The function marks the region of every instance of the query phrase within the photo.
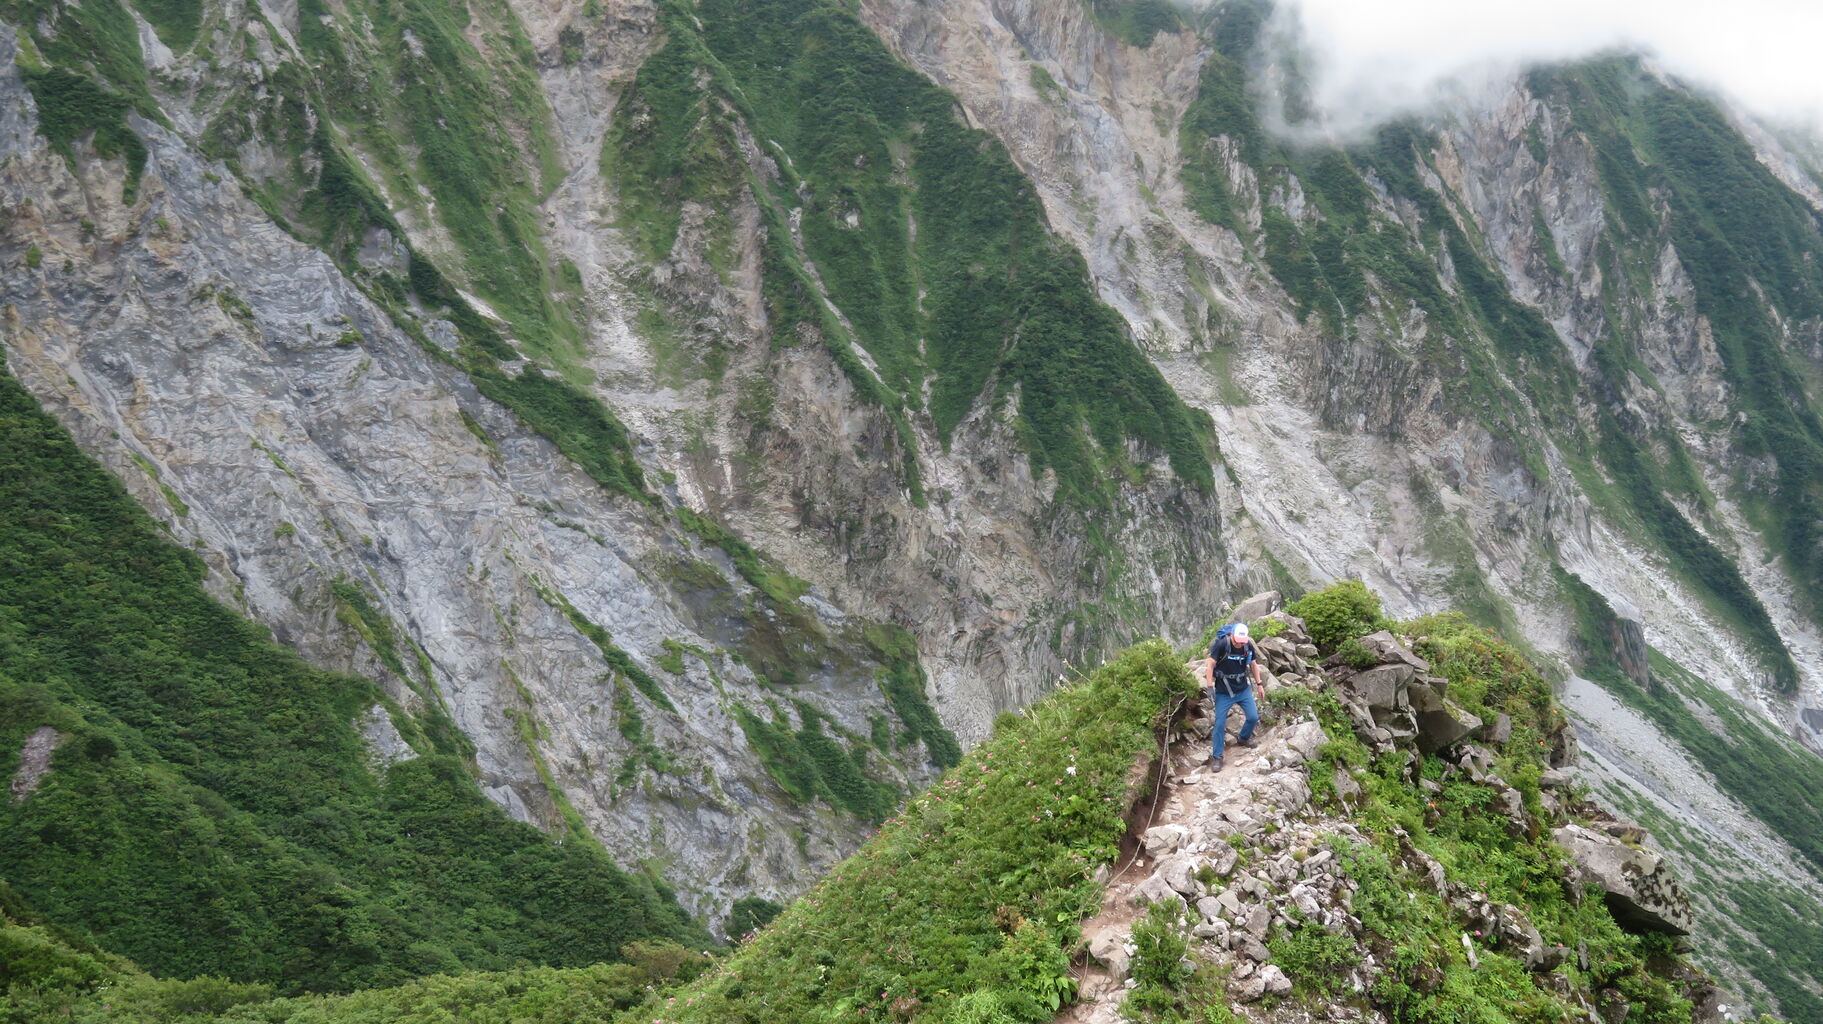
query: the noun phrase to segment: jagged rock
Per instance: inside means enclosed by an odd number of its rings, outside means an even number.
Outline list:
[[[1555,768],[1562,768],[1575,763],[1579,757],[1579,746],[1573,730],[1566,726],[1553,735],[1549,766]]]
[[[1467,931],[1460,934],[1460,940],[1470,968],[1479,968],[1479,960],[1477,950]]]
[[[1493,720],[1485,724],[1480,738],[1490,743],[1502,745],[1510,741],[1511,736],[1512,720],[1509,714],[1503,712],[1496,714]]]
[[[1447,747],[1468,736],[1481,726],[1481,720],[1447,699],[1441,699],[1442,706],[1441,710],[1420,712],[1416,717],[1418,727],[1416,740],[1419,750],[1427,755]]]
[[[1313,659],[1319,656],[1320,652],[1318,648],[1313,644],[1305,643],[1298,643],[1296,647],[1296,653],[1301,657],[1308,659]]]
[[[1522,826],[1526,824],[1526,814],[1522,795],[1517,789],[1508,788],[1500,793],[1499,797],[1503,811],[1510,820]]]
[[[1557,797],[1549,790],[1540,791],[1539,798],[1541,807],[1547,816],[1554,821],[1560,819],[1564,816],[1561,804]]]
[[[1441,710],[1443,706],[1443,698],[1437,689],[1424,680],[1415,679],[1407,685],[1407,701],[1412,710],[1418,713]]]
[[[1315,721],[1304,721],[1293,727],[1283,737],[1284,744],[1299,755],[1306,761],[1314,760],[1319,749],[1328,741],[1328,737],[1321,724]]]
[[[1158,862],[1154,877],[1160,878],[1174,891],[1185,896],[1192,897],[1202,895],[1202,885],[1195,879],[1196,860],[1187,855],[1178,854],[1167,857]]]
[[[1221,876],[1226,876],[1235,868],[1239,858],[1238,850],[1225,842],[1218,842],[1205,856],[1204,864]]]
[[[1412,666],[1402,663],[1377,666],[1349,676],[1342,685],[1368,708],[1389,710],[1407,705],[1406,688],[1416,673]]]
[[[1275,788],[1278,794],[1277,802],[1286,814],[1296,813],[1309,803],[1311,796],[1311,791],[1305,774],[1301,772],[1288,772],[1275,778]]]
[[[1232,987],[1231,991],[1236,999],[1244,1003],[1256,1002],[1264,996],[1266,991],[1266,985],[1264,979],[1259,976],[1244,978]]]
[[[1117,979],[1124,978],[1130,966],[1131,959],[1125,947],[1126,935],[1120,927],[1111,924],[1105,926],[1089,937],[1088,950],[1090,956],[1100,963]]]
[[[1229,622],[1253,622],[1281,609],[1284,604],[1280,592],[1273,590],[1253,595],[1236,605],[1228,617]]]
[[[1181,907],[1184,903],[1183,899],[1169,883],[1155,873],[1140,883],[1134,891],[1134,902],[1138,904],[1174,903]]]
[[[1291,981],[1277,965],[1267,964],[1260,970],[1259,977],[1264,983],[1266,992],[1270,994],[1281,995],[1289,993],[1293,987]]]
[[[1585,875],[1604,889],[1607,903],[1618,924],[1635,931],[1657,931],[1680,935],[1689,934],[1693,910],[1678,880],[1657,852],[1626,845],[1621,840],[1575,823],[1553,830],[1553,837],[1569,852]]]
[[[1362,789],[1345,768],[1337,766],[1332,775],[1332,784],[1338,796],[1344,799],[1353,799],[1360,796]]]
[[[1631,1005],[1628,999],[1617,990],[1610,988],[1597,993],[1597,1011],[1601,1019],[1608,1024],[1625,1024],[1630,1012]]]
[[[1538,783],[1541,789],[1567,788],[1573,781],[1571,774],[1563,769],[1551,768],[1541,772]]]
[[[1277,623],[1277,636],[1286,639],[1298,647],[1300,656],[1313,659],[1318,654],[1308,635],[1308,626],[1304,619],[1281,610],[1269,614],[1260,621],[1261,628],[1268,628]],[[1304,653],[1300,648],[1309,647],[1310,653]]]
[[[1146,830],[1143,839],[1145,852],[1150,856],[1159,857],[1174,852],[1180,848],[1187,837],[1191,834],[1189,829],[1177,824],[1165,824]]]
[[[1545,973],[1554,971],[1570,961],[1574,953],[1568,946],[1558,945],[1541,945],[1535,955],[1528,950],[1526,961],[1527,967],[1535,973]]]
[[[1230,943],[1235,952],[1257,963],[1264,963],[1270,961],[1270,953],[1261,941],[1248,932],[1236,930],[1231,936]]]
[[[1255,904],[1248,914],[1242,926],[1246,931],[1257,939],[1263,940],[1268,932],[1272,921],[1272,915],[1270,909],[1264,904]]]
[[[1221,920],[1222,904],[1215,896],[1203,896],[1196,901],[1196,908],[1206,923]]]

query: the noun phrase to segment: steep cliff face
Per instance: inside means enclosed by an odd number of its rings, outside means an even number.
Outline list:
[[[624,864],[663,860],[697,913],[722,914],[735,895],[788,893],[892,805],[890,793],[916,784],[943,755],[941,725],[908,721],[922,698],[915,653],[889,627],[851,620],[827,604],[780,600],[744,579],[731,557],[643,500],[609,493],[448,363],[455,331],[395,316],[353,285],[323,253],[290,237],[169,130],[138,120],[148,154],[133,205],[122,203],[122,167],[87,159],[72,167],[31,130],[34,106],[9,63],[6,181],[7,366],[209,564],[211,588],[317,662],[383,678],[407,713],[441,707],[474,742],[479,786],[515,816],[558,828],[566,815],[603,840]],[[797,779],[800,800],[784,798],[752,736],[779,731],[814,733],[852,764],[839,799],[826,778]],[[751,574],[792,597],[803,586],[770,567]],[[907,705],[889,704],[875,676],[894,673]]]

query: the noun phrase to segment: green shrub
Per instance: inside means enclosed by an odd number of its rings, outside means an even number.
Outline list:
[[[1382,626],[1382,610],[1380,600],[1361,580],[1343,580],[1309,594],[1287,606],[1288,611],[1304,620],[1312,640],[1324,654],[1333,653],[1344,640],[1357,638]]]
[[[1335,995],[1342,989],[1347,969],[1355,963],[1358,953],[1354,939],[1348,934],[1328,931],[1316,924],[1307,922],[1267,943],[1273,959],[1301,991],[1326,997]]]

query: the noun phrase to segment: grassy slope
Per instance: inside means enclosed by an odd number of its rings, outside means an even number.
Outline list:
[[[290,990],[327,990],[392,983],[431,971],[534,963],[579,964],[614,958],[620,946],[639,937],[703,938],[665,893],[618,870],[593,843],[555,843],[534,828],[511,821],[477,793],[459,742],[394,710],[393,718],[423,756],[387,769],[372,767],[355,719],[386,696],[369,680],[318,671],[204,594],[201,561],[171,544],[111,477],[89,460],[9,375],[0,375],[0,571],[9,581],[0,612],[0,773],[11,776],[24,735],[47,724],[64,735],[44,784],[28,800],[0,802],[0,875],[48,920],[89,932],[100,946],[166,975],[220,974]]]

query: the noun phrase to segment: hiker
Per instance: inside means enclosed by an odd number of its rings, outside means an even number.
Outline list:
[[[1212,771],[1222,771],[1228,714],[1237,703],[1244,711],[1244,723],[1235,743],[1250,748],[1259,717],[1251,684],[1260,682],[1260,670],[1247,624],[1243,622],[1221,627],[1211,645],[1203,674],[1213,704],[1212,751],[1209,763]]]

